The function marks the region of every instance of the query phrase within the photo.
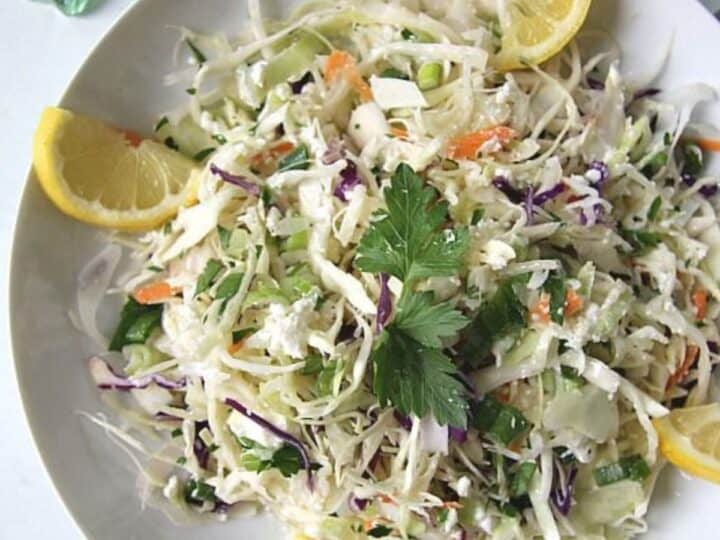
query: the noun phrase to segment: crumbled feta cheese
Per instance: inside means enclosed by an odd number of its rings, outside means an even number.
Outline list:
[[[374,101],[384,110],[399,108],[427,107],[428,104],[415,82],[396,78],[389,78],[373,76],[369,79]]]
[[[316,299],[314,295],[310,295],[299,300],[288,307],[278,303],[271,303],[268,309],[269,313],[262,328],[247,339],[246,343],[247,347],[265,349],[273,356],[285,355],[297,359],[304,358],[307,353],[307,341],[310,333],[309,322],[313,316]]]
[[[513,248],[503,241],[492,239],[485,244],[481,260],[494,270],[500,270],[506,267],[508,262],[516,258],[516,254]]]

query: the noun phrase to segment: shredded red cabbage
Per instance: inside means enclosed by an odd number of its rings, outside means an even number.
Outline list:
[[[533,201],[534,203],[534,192],[532,187],[528,187],[525,191],[524,199],[525,199],[523,204],[526,214],[527,219],[526,221],[527,225],[532,225],[535,211]]]
[[[715,341],[707,341],[707,345],[710,352],[714,354],[716,354],[720,353],[720,345]]]
[[[381,332],[390,317],[392,310],[392,302],[390,292],[388,285],[389,277],[388,273],[380,273],[379,277],[380,281],[380,294],[378,302],[376,320],[376,328],[377,332]]]
[[[176,382],[158,374],[149,375],[141,378],[133,379],[117,374],[109,364],[99,356],[93,356],[88,361],[88,365],[91,376],[99,389],[106,390],[129,391],[135,389],[145,389],[153,383],[162,388],[169,390],[177,390],[185,387],[186,383],[185,377]]]
[[[197,460],[200,467],[204,469],[207,469],[210,453],[208,448],[200,437],[199,434],[202,430],[209,427],[208,421],[202,421],[198,422],[195,422],[195,436],[193,444],[193,452]]]
[[[308,84],[314,81],[314,77],[312,73],[308,71],[299,79],[295,81],[289,83],[293,94],[298,94],[302,93],[303,88]]]
[[[348,193],[363,182],[356,165],[353,161],[348,160],[345,168],[340,173],[342,180],[338,183],[333,192],[333,195],[344,202],[348,202]]]
[[[600,190],[603,184],[608,180],[609,176],[609,169],[606,163],[596,160],[591,162],[588,166],[588,171],[597,171],[599,174],[599,179],[591,184],[595,189]]]
[[[401,427],[408,431],[412,428],[412,421],[410,417],[404,415],[395,409],[393,414],[395,419]]]
[[[704,185],[697,191],[702,195],[707,198],[712,197],[717,194],[718,190],[718,184],[707,184],[709,185]]]
[[[523,201],[523,194],[514,188],[506,177],[498,175],[491,182],[493,186],[506,195],[511,202],[518,204]]]
[[[329,142],[325,151],[321,157],[321,162],[325,165],[329,165],[336,162],[345,157],[345,151],[343,143],[340,139],[334,139]]]
[[[680,176],[682,181],[686,186],[691,187],[695,184],[696,180],[695,176],[688,173],[684,173]]]
[[[661,90],[657,88],[647,88],[645,89],[641,89],[635,92],[632,99],[635,100],[642,99],[642,98],[655,96],[661,92]]]
[[[355,495],[351,493],[348,499],[348,507],[354,512],[362,512],[366,508],[370,500],[361,498],[355,497]]]
[[[550,495],[551,499],[558,510],[564,516],[568,515],[572,505],[572,497],[574,488],[574,484],[578,471],[578,470],[574,465],[566,475],[564,485],[558,485],[552,490]]]
[[[210,172],[214,175],[219,176],[224,181],[246,190],[247,192],[256,196],[260,194],[260,188],[259,186],[248,181],[243,177],[229,173],[230,172],[225,171],[214,164],[210,164]]]
[[[546,190],[541,192],[534,195],[533,200],[533,204],[537,206],[541,206],[547,202],[555,198],[564,192],[566,188],[566,184],[560,182],[552,187]]]
[[[456,442],[460,443],[464,443],[467,439],[468,435],[468,431],[464,429],[452,426],[449,426],[449,437]]]
[[[313,488],[312,467],[308,452],[302,442],[292,435],[282,430],[260,416],[249,410],[239,402],[231,398],[225,398],[224,403],[243,415],[247,418],[297,449],[301,456],[303,467],[306,471],[308,476],[308,484],[311,491]]]
[[[605,83],[597,79],[591,77],[587,77],[587,83],[588,87],[594,90],[605,90]]]

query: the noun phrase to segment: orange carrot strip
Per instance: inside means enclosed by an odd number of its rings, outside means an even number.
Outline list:
[[[134,299],[141,304],[149,304],[161,302],[173,295],[176,291],[165,281],[160,281],[158,282],[152,283],[139,288],[133,294]]]
[[[228,346],[227,351],[230,355],[234,355],[235,354],[244,348],[244,340],[240,340],[240,341],[233,343],[232,344]]]
[[[391,126],[390,129],[390,133],[394,136],[401,139],[406,139],[408,134],[408,132],[406,128],[402,126]]]
[[[492,139],[496,139],[503,145],[505,145],[519,135],[514,129],[504,126],[496,126],[456,137],[450,140],[448,146],[448,157],[455,159],[474,159],[482,145]]]
[[[394,500],[389,496],[382,494],[378,496],[379,500],[385,503],[392,504],[396,504]]]
[[[579,296],[575,290],[569,288],[566,292],[564,307],[564,314],[566,317],[570,317],[578,313],[582,310],[583,304],[583,299]]]
[[[127,143],[132,147],[137,147],[141,144],[144,139],[140,134],[131,130],[120,130],[124,137]]]
[[[532,321],[547,324],[550,322],[550,299],[549,295],[542,293],[537,303],[529,309]]]
[[[692,294],[691,297],[693,305],[695,309],[696,320],[702,320],[706,317],[707,313],[708,298],[707,291],[701,288],[697,288]]]
[[[339,50],[333,50],[327,59],[324,69],[324,77],[326,82],[331,83],[336,79],[338,75],[344,73],[347,69],[355,66],[355,60],[349,53]]]
[[[447,501],[442,503],[442,507],[446,508],[459,509],[463,508],[463,504],[460,503],[455,501]]]
[[[669,378],[666,384],[666,391],[668,390],[685,379],[693,365],[697,359],[699,354],[699,347],[692,345],[687,345],[686,350],[685,357],[682,364],[679,367]]]
[[[347,51],[333,50],[327,59],[324,70],[324,77],[326,82],[333,83],[340,75],[348,83],[359,96],[363,102],[372,100],[372,93],[369,86],[357,69],[355,60]]]
[[[700,138],[695,141],[698,146],[702,149],[707,151],[716,152],[720,152],[720,140],[714,139],[710,139]]]
[[[269,162],[277,158],[290,152],[295,148],[294,144],[288,141],[281,141],[268,148],[250,157],[251,165],[258,166],[264,163]]]

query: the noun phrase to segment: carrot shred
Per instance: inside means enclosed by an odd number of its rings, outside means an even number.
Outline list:
[[[482,145],[493,139],[497,139],[503,146],[517,137],[518,133],[513,129],[506,126],[495,126],[456,137],[450,140],[448,146],[448,157],[455,159],[474,159]]]
[[[140,146],[144,139],[141,135],[134,131],[130,130],[126,130],[122,129],[124,130],[120,130],[124,137],[127,143],[132,147],[136,148]]]
[[[565,298],[564,309],[564,314],[566,317],[570,317],[578,313],[582,310],[583,305],[583,301],[581,296],[577,294],[576,290],[568,288],[566,292]]]
[[[378,496],[378,497],[380,501],[385,503],[392,504],[396,504],[394,499],[387,495],[383,494],[382,494]]]
[[[714,139],[699,138],[694,142],[702,149],[706,151],[715,152],[720,152],[720,140]]]
[[[139,304],[150,304],[162,302],[171,296],[177,291],[164,281],[159,281],[141,287],[134,292],[132,296]]]
[[[697,359],[699,354],[699,348],[695,345],[688,345],[686,348],[685,357],[682,363],[674,373],[669,378],[666,384],[666,391],[684,380]]]
[[[324,70],[324,78],[327,83],[333,83],[341,76],[353,89],[358,94],[362,101],[372,101],[372,92],[369,86],[360,73],[357,68],[355,60],[347,51],[333,50],[327,59]]]
[[[549,295],[542,293],[537,303],[530,308],[530,315],[532,321],[548,324],[550,321],[550,299]]]
[[[704,320],[707,314],[708,298],[707,291],[701,288],[697,288],[692,294],[691,297],[692,303],[695,308],[695,315],[697,320]]]
[[[256,167],[274,160],[290,152],[295,148],[294,144],[288,141],[280,141],[269,148],[251,156],[250,160],[252,165]]]
[[[400,139],[406,139],[408,135],[408,132],[406,128],[402,126],[391,126],[390,129],[390,133],[394,136]]]
[[[232,344],[228,346],[227,351],[230,355],[233,355],[237,353],[244,348],[244,340],[240,340],[240,341],[232,343]]]
[[[511,393],[510,386],[506,384],[502,386],[496,390],[495,395],[496,400],[502,403],[508,403],[510,400],[510,395]]]
[[[445,508],[459,509],[463,508],[463,504],[460,503],[456,501],[447,501],[442,503],[442,507]]]

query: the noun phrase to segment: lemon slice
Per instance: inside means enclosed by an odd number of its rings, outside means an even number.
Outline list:
[[[499,12],[500,25],[502,30],[501,49],[494,59],[494,64],[497,69],[504,71],[522,68],[529,64],[539,64],[559,52],[573,37],[581,27],[587,15],[592,0],[502,0]]]
[[[156,227],[175,214],[180,206],[194,199],[197,184],[190,180],[196,164],[182,155],[155,141],[141,139],[137,134],[116,129],[99,120],[50,106],[43,113],[34,138],[33,158],[35,172],[46,194],[62,212],[79,220],[96,225],[126,230],[141,230]]]
[[[713,403],[708,405],[678,409],[674,410],[667,416],[654,420],[654,424],[659,436],[661,451],[665,458],[679,468],[693,475],[715,482],[720,484],[720,403]]]

